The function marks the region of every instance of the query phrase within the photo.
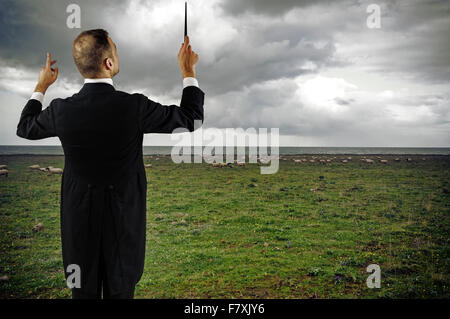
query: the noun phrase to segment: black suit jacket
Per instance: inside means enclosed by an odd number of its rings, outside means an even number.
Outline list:
[[[203,115],[204,91],[194,86],[184,88],[180,105],[162,105],[151,100],[141,94],[130,94],[115,90],[114,86],[104,83],[86,83],[79,92],[65,99],[54,99],[44,111],[40,102],[33,99],[29,100],[23,109],[17,129],[17,136],[33,140],[56,136],[60,139],[65,154],[65,163],[61,185],[61,200],[60,211],[63,263],[66,275],[67,266],[73,263],[81,267],[81,292],[95,294],[97,283],[97,269],[100,262],[104,262],[108,279],[112,292],[127,290],[139,281],[144,267],[147,181],[143,161],[142,144],[144,133],[170,133],[176,128],[180,127],[192,131],[199,127],[198,123],[203,123]]]

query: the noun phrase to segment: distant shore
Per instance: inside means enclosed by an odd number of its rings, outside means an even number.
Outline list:
[[[405,155],[450,155],[450,148],[424,147],[418,147],[414,148],[408,147],[279,147],[279,152],[280,156],[289,155],[297,156],[306,155],[370,155],[374,156],[381,155],[392,155],[396,156]],[[38,146],[34,145],[26,146],[4,145],[0,145],[0,155],[65,155],[61,146]],[[170,155],[173,147],[171,146],[143,146],[143,155]],[[224,149],[224,153],[231,151],[231,147]],[[270,147],[266,149],[269,154],[271,150]],[[248,154],[248,147],[245,148],[246,154]],[[238,152],[235,147],[235,154]]]
[[[331,154],[279,154],[279,161],[288,161],[298,159],[329,159],[344,160],[349,157],[358,160],[363,158],[384,159],[389,159],[393,160],[397,158],[404,160],[408,158],[421,161],[442,158],[443,159],[450,159],[450,155],[444,154],[375,154],[355,154],[351,153]],[[0,154],[0,158],[10,159],[15,157],[32,158],[64,158],[64,154]],[[143,154],[144,159],[159,158],[170,158],[171,154]],[[248,161],[249,157],[246,153],[245,159]],[[234,158],[238,158],[237,153]],[[266,157],[267,161],[271,157]],[[226,157],[224,153],[224,162]],[[262,155],[261,158],[265,158]]]

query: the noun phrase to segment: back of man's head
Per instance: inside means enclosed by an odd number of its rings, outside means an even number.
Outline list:
[[[108,40],[108,32],[102,29],[94,29],[90,30],[84,31],[78,35],[73,44],[73,55],[74,61],[81,75],[86,78],[94,78],[99,76],[102,71],[103,60],[108,57],[112,58],[113,55],[112,48]]]

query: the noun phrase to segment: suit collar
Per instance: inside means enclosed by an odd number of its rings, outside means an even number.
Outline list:
[[[111,85],[106,83],[100,82],[98,83],[85,83],[79,92],[79,94],[98,93],[111,92],[115,91],[115,87]]]

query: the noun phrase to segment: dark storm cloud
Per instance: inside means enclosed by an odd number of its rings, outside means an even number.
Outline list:
[[[372,45],[376,48],[371,55],[376,56],[372,61],[371,69],[380,73],[393,72],[401,73],[431,82],[447,82],[450,77],[450,43],[448,35],[450,28],[450,2],[446,0],[404,0],[376,2],[372,1],[307,1],[285,0],[276,1],[264,0],[230,0],[221,2],[221,7],[231,16],[263,15],[272,18],[283,15],[294,9],[307,9],[312,6],[319,8],[315,16],[320,22],[320,12],[326,13],[332,7],[335,19],[323,21],[314,25],[305,25],[300,18],[292,29],[298,38],[299,30],[312,40],[325,37],[332,38],[336,33],[345,32],[351,44],[353,40],[362,44],[365,51]],[[370,3],[380,4],[383,28],[376,37],[371,33],[375,32],[364,27],[364,23],[367,16],[366,9]],[[257,34],[268,37],[272,34],[279,38],[287,38],[285,30],[276,28],[269,31],[271,23],[268,28]],[[376,49],[377,43],[383,43],[385,47]]]
[[[222,44],[214,50],[214,59],[199,69],[204,88],[211,94],[219,94],[258,82],[283,77],[293,77],[311,71],[302,66],[311,61],[317,69],[325,65],[335,63],[331,61],[334,51],[333,40],[310,26],[305,26],[299,35],[296,24],[268,23],[264,20],[258,20],[241,29],[238,21],[233,27],[238,31],[239,35]],[[6,10],[1,12],[0,37],[2,41],[1,58],[3,64],[22,66],[36,70],[41,66],[44,55],[47,50],[51,51],[58,60],[62,77],[81,80],[73,63],[71,52],[72,41],[81,30],[70,29],[65,26],[67,15],[65,11],[67,3],[59,1],[8,1]],[[156,46],[162,46],[161,52],[148,52],[147,47],[138,42],[125,44],[117,40],[118,32],[125,33],[129,31],[114,29],[117,22],[128,18],[132,24],[133,17],[125,14],[126,1],[79,1],[82,13],[82,29],[102,27],[108,30],[111,36],[117,43],[121,64],[121,70],[115,82],[126,87],[150,87],[152,91],[170,93],[179,79],[178,68],[176,61],[176,51],[179,47],[174,47],[172,54],[163,52],[164,48],[169,50],[167,43],[155,43]],[[139,2],[139,4],[148,9],[155,7],[156,2]],[[313,40],[326,41],[325,46],[318,48],[313,46]],[[169,31],[168,38],[172,38],[174,33]],[[147,39],[152,40],[152,35],[149,31]],[[180,27],[174,24],[171,29]]]
[[[382,13],[388,19],[383,26],[388,36],[396,32],[409,36],[403,41],[390,40],[377,49],[382,37],[361,26],[367,16],[365,12],[366,2],[356,5],[356,1],[259,1],[255,0],[243,1],[222,1],[220,5],[232,18],[228,21],[237,34],[214,49],[214,58],[205,63],[202,54],[199,70],[206,89],[212,94],[219,94],[258,82],[285,77],[292,77],[311,72],[318,72],[325,67],[344,63],[344,59],[336,59],[335,51],[336,33],[347,33],[350,45],[353,39],[362,44],[361,51],[368,48],[363,43],[372,41],[377,52],[370,57],[371,69],[378,72],[402,72],[415,75],[430,81],[446,80],[449,76],[450,44],[447,33],[450,27],[448,2],[440,1],[419,2],[408,5],[405,1],[387,2]],[[46,50],[53,51],[60,65],[61,74],[69,79],[80,79],[73,62],[70,48],[73,40],[81,30],[67,28],[65,24],[67,16],[65,10],[68,3],[61,1],[17,1],[7,0],[0,14],[0,63],[37,69],[41,65]],[[158,52],[149,52],[138,42],[125,44],[116,40],[121,58],[121,72],[115,81],[127,87],[134,85],[150,87],[156,91],[169,93],[174,90],[174,83],[178,78],[175,54],[162,54]],[[110,31],[112,38],[129,30],[114,30],[117,21],[129,19],[131,24],[133,17],[125,14],[128,1],[79,1],[82,11],[82,29],[103,27]],[[310,10],[313,5],[317,10],[307,11],[311,16],[300,15],[298,20],[290,21],[280,20],[277,16],[296,8]],[[143,7],[152,10],[159,2],[138,2]],[[242,20],[238,17],[244,12],[248,15],[261,14],[266,15]],[[312,71],[303,67],[311,62],[315,67]],[[169,39],[173,38],[174,31],[166,30]],[[319,42],[326,43],[320,47],[313,45]],[[167,45],[161,49],[170,49]],[[149,32],[148,39],[153,37]],[[179,27],[175,24],[171,29]]]
[[[380,1],[382,29],[370,29],[366,27],[367,7],[372,1],[231,0],[190,2],[190,30],[192,45],[200,56],[197,72],[200,85],[207,95],[206,125],[220,127],[279,127],[282,133],[332,141],[362,141],[383,143],[389,132],[400,141],[407,141],[408,124],[412,135],[419,131],[425,132],[423,138],[415,137],[411,141],[439,140],[441,145],[449,133],[449,96],[440,85],[448,84],[450,77],[450,42],[447,37],[450,26],[450,1]],[[119,89],[126,91],[142,91],[150,97],[161,98],[160,103],[179,102],[181,79],[176,57],[181,42],[183,9],[184,1],[161,0],[157,1],[77,1],[81,8],[82,30],[66,28],[66,6],[73,1],[39,0],[3,0],[0,15],[0,91],[8,92],[7,97],[1,97],[3,102],[13,93],[26,98],[32,90],[39,69],[44,62],[45,52],[50,51],[58,61],[61,77],[48,93],[47,98],[69,95],[79,89],[83,80],[74,66],[71,51],[72,41],[83,29],[102,28],[107,29],[117,45],[120,62],[120,73],[113,79]],[[399,92],[384,85],[381,79],[376,84],[378,90],[393,91],[392,95],[378,95],[363,89],[352,91],[341,79],[355,71],[364,74],[374,74],[394,82],[399,80],[421,88],[425,93]],[[303,88],[304,78],[325,73],[332,68],[344,71],[312,94]],[[319,97],[334,90],[338,94],[323,101]],[[353,84],[358,87],[366,85],[364,77]]]
[[[418,72],[424,80],[433,82],[438,81],[448,82],[450,79],[450,42],[449,38],[450,22],[450,13],[447,9],[447,17],[434,18],[416,25],[411,31],[412,42],[406,43],[400,43],[393,49],[402,52],[402,56],[398,60],[393,66],[398,70],[409,70]]]
[[[374,47],[376,54],[373,54],[373,60],[374,70],[381,73],[388,73],[395,72],[402,73],[406,76],[429,82],[448,82],[450,78],[450,43],[449,39],[450,21],[450,0],[418,0],[404,1],[399,0],[386,3],[382,16],[382,32],[376,39],[367,34],[366,40]],[[363,44],[365,39],[356,36]],[[384,44],[380,48],[379,44]]]
[[[39,1],[11,0],[4,0],[0,14],[0,64],[4,65],[30,68],[35,70],[40,68],[45,60],[45,52],[50,51],[57,60],[61,74],[69,79],[79,78],[81,84],[81,79],[73,61],[71,49],[72,43],[76,36],[80,33],[80,29],[69,29],[66,25],[67,14],[66,8],[70,2],[53,0]],[[99,13],[108,14],[108,6],[113,6],[119,11],[125,2],[117,0],[110,0],[105,7],[106,2],[86,1],[77,1],[82,10],[83,29],[103,27],[98,19]]]
[[[295,8],[308,7],[306,6],[321,4],[327,4],[333,1],[331,0],[321,0],[323,1],[315,0],[275,0],[277,1],[269,0],[230,0],[228,1],[224,1],[220,4],[227,13],[234,15],[241,15],[247,13],[251,13],[262,14],[266,15],[271,16],[281,15]]]

